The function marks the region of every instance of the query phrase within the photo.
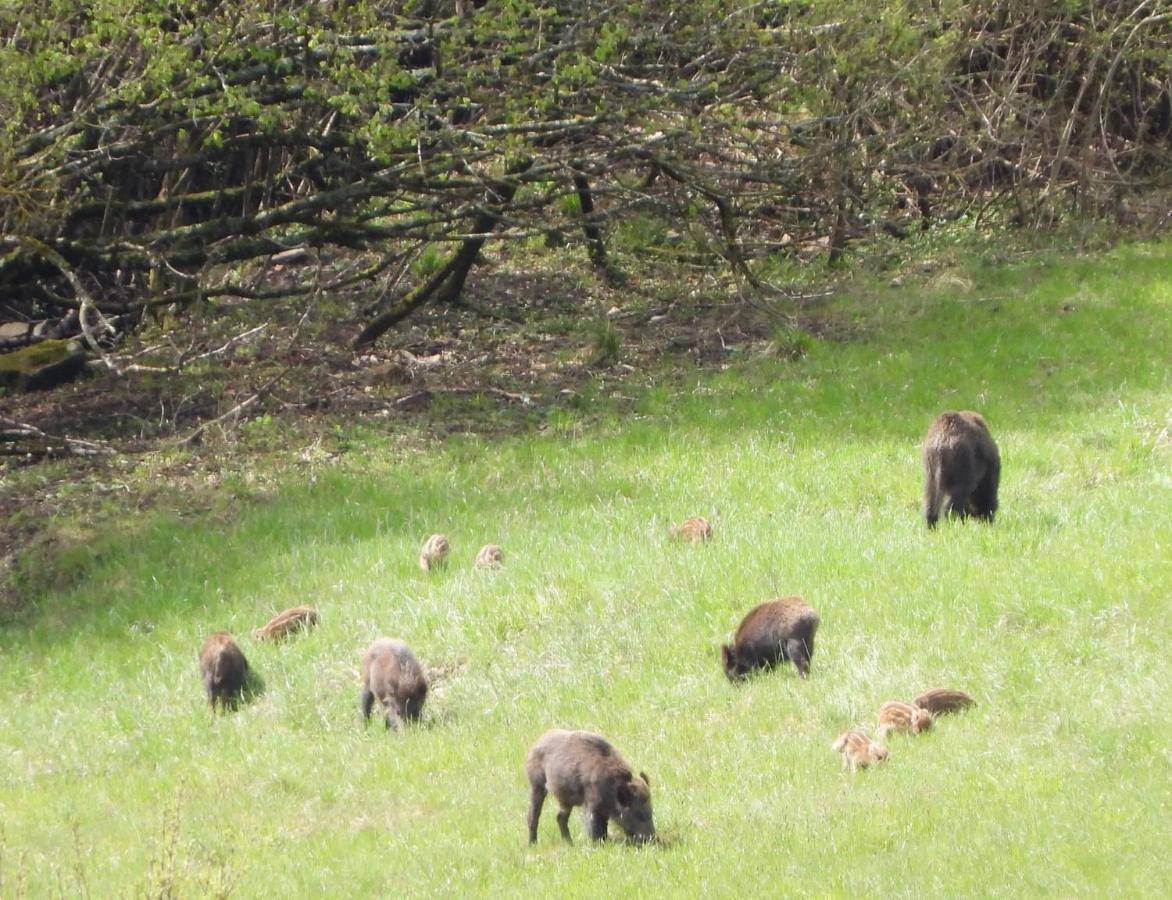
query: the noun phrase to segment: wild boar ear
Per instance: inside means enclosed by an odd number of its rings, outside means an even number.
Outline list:
[[[721,656],[723,666],[727,669],[732,669],[734,664],[733,654],[729,645],[726,644],[721,646]]]
[[[639,772],[639,776],[644,782],[649,789],[650,785],[648,776],[643,772]]]
[[[628,771],[624,780],[620,780],[616,788],[616,798],[619,804],[623,806],[627,806],[633,801],[634,797],[630,784],[631,776]]]

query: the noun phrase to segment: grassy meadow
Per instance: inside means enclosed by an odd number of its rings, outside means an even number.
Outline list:
[[[348,436],[348,451],[265,483],[263,502],[145,513],[130,536],[105,541],[66,590],[30,598],[31,612],[0,631],[0,896],[834,896],[879,892],[887,896],[1172,895],[1172,625],[1172,242],[1010,266],[980,265],[922,288],[863,288],[832,306],[841,338],[810,339],[804,358],[746,354],[723,371],[678,373],[646,388],[631,410],[561,409],[541,432],[494,440],[460,436],[436,445],[366,429]],[[526,844],[524,752],[553,726],[599,730],[650,778],[660,846],[588,845],[580,812],[571,819],[574,847],[560,842],[550,800],[535,848]],[[948,522],[930,534],[921,520],[920,440],[935,412],[961,407],[983,411],[1004,455],[1001,510],[994,526]],[[756,602],[801,593],[823,618],[809,682],[787,667],[734,687],[719,669],[719,646]],[[434,674],[423,725],[399,734],[361,725],[358,655],[378,635],[402,636]],[[918,738],[892,736],[889,765],[850,776],[829,744],[849,726],[873,731],[879,704],[938,685],[966,689],[979,705]],[[209,717],[195,660],[204,636],[230,629],[264,682],[262,693],[234,714]],[[275,611],[304,602],[318,606],[321,627],[284,645],[258,644],[247,635]],[[424,574],[416,564],[419,545],[434,530],[450,536],[454,555],[446,572]],[[692,514],[710,518],[716,539],[698,548],[668,541],[667,526]],[[476,549],[492,540],[506,549],[500,573],[472,571]],[[246,470],[221,478],[221,496],[253,486],[265,474]],[[136,474],[155,478],[180,456],[142,458]]]

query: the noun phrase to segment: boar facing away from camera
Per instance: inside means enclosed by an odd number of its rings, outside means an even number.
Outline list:
[[[787,660],[792,661],[801,677],[807,678],[814,647],[814,637],[820,621],[816,612],[801,597],[791,597],[763,603],[751,610],[737,630],[733,643],[722,647],[722,661],[725,672],[730,680],[741,679],[754,669],[760,668],[767,669]]]
[[[572,843],[567,823],[573,807],[584,805],[588,836],[594,841],[607,839],[608,822],[613,820],[628,837],[638,842],[652,841],[655,837],[648,776],[642,773],[636,778],[626,762],[605,738],[591,732],[556,730],[547,731],[529,750],[524,766],[532,789],[528,823],[530,844],[536,842],[538,822],[547,793],[552,792],[561,807],[556,819],[564,841]]]
[[[211,711],[215,713],[217,701],[222,709],[235,706],[240,701],[248,673],[248,662],[240,649],[229,633],[217,632],[207,638],[200,655],[200,664],[203,681]]]
[[[1001,464],[999,451],[982,416],[970,411],[941,413],[932,424],[923,444],[923,460],[925,472],[924,516],[929,528],[934,528],[942,515],[954,515],[963,518],[969,515],[991,523],[998,508],[998,492]]]
[[[363,687],[361,701],[364,719],[369,720],[376,698],[384,708],[387,729],[396,728],[400,722],[413,722],[419,719],[429,689],[421,665],[408,646],[399,639],[379,638],[367,649],[362,660]]]

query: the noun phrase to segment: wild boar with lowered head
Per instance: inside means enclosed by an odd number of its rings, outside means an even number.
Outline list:
[[[369,720],[376,697],[384,708],[387,728],[397,728],[400,721],[413,722],[419,719],[429,689],[421,665],[408,646],[401,640],[390,638],[379,638],[367,649],[362,660],[363,687],[361,701],[364,719]]]
[[[880,743],[873,741],[860,731],[852,730],[840,735],[832,745],[834,751],[842,754],[844,769],[848,767],[852,774],[860,768],[866,768],[871,765],[885,763],[889,758],[889,751]]]
[[[419,564],[422,571],[430,571],[436,568],[445,566],[450,550],[450,544],[445,535],[436,533],[430,536],[425,542],[420,551]]]
[[[935,688],[924,692],[913,700],[914,705],[926,710],[934,716],[960,711],[976,704],[975,700],[964,692],[956,689],[940,688]]]
[[[613,820],[629,838],[641,843],[653,840],[655,836],[648,777],[642,773],[637,777],[612,745],[600,735],[583,731],[554,730],[546,732],[529,750],[525,765],[531,788],[531,800],[528,821],[530,843],[536,842],[538,822],[547,793],[552,792],[561,808],[556,818],[564,841],[572,843],[567,821],[574,806],[585,807],[587,833],[592,840],[599,841],[607,839],[608,822]]]
[[[917,706],[899,701],[888,701],[880,707],[879,717],[878,738],[881,742],[890,732],[907,732],[913,734],[918,734],[931,728],[933,724],[932,714],[927,710]]]
[[[319,616],[316,610],[308,606],[298,606],[282,612],[271,619],[263,626],[254,630],[251,634],[256,641],[275,641],[282,640],[296,633],[316,626],[319,621]]]
[[[973,411],[943,412],[933,422],[923,443],[923,460],[925,472],[924,515],[928,528],[934,528],[942,516],[953,515],[962,518],[970,515],[991,523],[998,508],[998,491],[1001,467],[999,451],[983,416]]]
[[[814,637],[820,621],[816,612],[801,597],[790,597],[760,604],[750,611],[737,630],[733,643],[722,647],[722,663],[729,680],[739,680],[756,668],[770,668],[786,660],[792,661],[801,677],[807,677],[814,648]]]
[[[200,664],[203,681],[211,710],[215,713],[217,700],[222,708],[235,707],[242,695],[249,669],[246,658],[232,637],[227,632],[216,632],[207,638],[200,655]]]

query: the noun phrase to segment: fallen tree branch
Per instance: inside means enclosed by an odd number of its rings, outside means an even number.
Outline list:
[[[20,439],[31,439],[43,442],[44,446],[36,448],[0,447],[0,454],[11,456],[53,456],[73,455],[87,457],[115,455],[116,451],[104,442],[91,441],[50,434],[34,426],[4,417],[0,417],[0,444],[14,442]]]
[[[436,394],[465,395],[475,395],[488,394],[501,397],[527,406],[533,403],[532,397],[527,394],[511,392],[499,388],[488,386],[480,387],[436,387],[423,389],[396,399],[394,402],[396,406],[404,406]]]
[[[256,404],[272,390],[287,373],[287,368],[276,375],[264,384],[257,391],[225,413],[217,418],[201,424],[187,436],[175,442],[176,447],[198,443],[205,431],[209,428],[229,420],[238,418],[243,412]]]
[[[198,361],[218,355],[264,330],[268,323],[263,323],[257,326],[231,338],[218,348],[200,354],[189,359],[185,359],[181,356],[177,366],[177,370]]]

